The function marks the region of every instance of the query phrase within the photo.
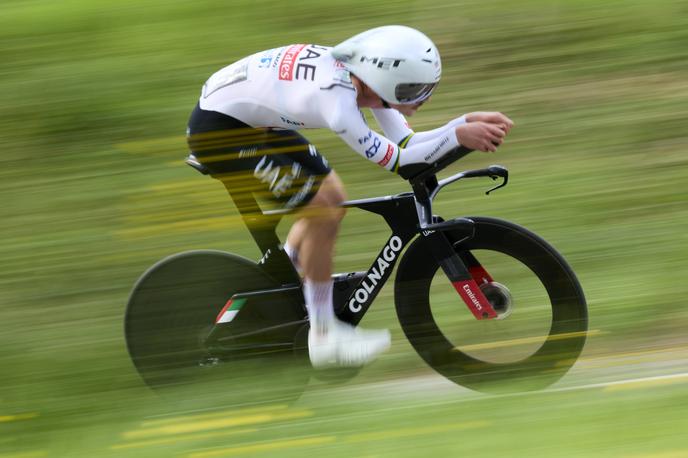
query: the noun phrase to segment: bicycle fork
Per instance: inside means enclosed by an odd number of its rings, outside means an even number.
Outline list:
[[[468,252],[465,257],[468,267],[455,251],[451,243],[443,233],[447,230],[458,231],[464,235],[459,241],[471,238],[474,233],[474,222],[467,218],[459,218],[427,225],[421,233],[427,242],[431,252],[459,295],[476,319],[480,320],[497,318],[498,314],[494,309],[479,287],[478,283],[490,282],[493,280],[474,256]]]

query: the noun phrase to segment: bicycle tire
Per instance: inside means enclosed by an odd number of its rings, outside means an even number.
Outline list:
[[[536,276],[544,289],[551,311],[551,323],[542,343],[534,352],[516,361],[498,362],[481,360],[458,347],[444,335],[432,314],[431,282],[439,268],[421,236],[408,248],[397,273],[395,288],[395,307],[403,330],[413,347],[426,363],[439,373],[458,384],[477,391],[490,392],[507,392],[542,389],[559,380],[572,366],[582,351],[586,339],[587,325],[587,308],[583,291],[573,271],[560,254],[544,240],[525,228],[500,219],[483,217],[468,217],[475,222],[475,236],[462,242],[451,232],[446,233],[459,254],[484,250],[512,258],[525,266],[524,270]],[[458,308],[456,313],[469,313],[461,302],[462,310]],[[480,323],[471,318],[471,323]]]
[[[250,353],[216,363],[203,341],[214,324],[218,313],[235,292],[269,289],[279,286],[257,264],[247,259],[225,252],[209,250],[196,250],[172,255],[155,264],[142,275],[131,292],[125,315],[125,334],[127,346],[134,365],[146,384],[158,391],[211,380],[225,387],[240,378],[244,381],[259,379],[267,380],[276,375],[271,371],[277,368],[290,370],[289,389],[279,392],[279,398],[298,398],[309,379],[308,375],[298,367],[299,360],[294,356],[293,348],[285,348],[281,351]],[[244,307],[235,319],[243,332],[267,327],[275,323],[283,322],[289,317],[302,318],[298,305],[288,304],[270,307]],[[256,384],[241,383],[239,401],[259,401],[250,397],[266,394],[257,392]]]

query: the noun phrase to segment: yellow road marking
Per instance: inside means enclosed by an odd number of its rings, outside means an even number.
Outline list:
[[[187,457],[192,458],[209,458],[230,456],[279,450],[289,448],[317,445],[334,442],[339,439],[335,436],[317,436],[305,438],[264,442],[192,453]],[[488,427],[490,423],[486,421],[477,421],[442,425],[433,425],[425,427],[409,428],[403,428],[344,436],[343,440],[350,443],[372,441],[438,433],[444,432]]]
[[[202,433],[186,435],[167,438],[155,439],[118,444],[111,446],[111,449],[116,450],[122,449],[139,448],[158,445],[164,445],[193,441],[209,439],[234,435],[244,434],[257,432],[257,429],[240,429],[227,432]]]
[[[536,343],[542,343],[546,340],[554,341],[555,340],[561,340],[573,338],[577,338],[583,336],[591,336],[598,335],[602,333],[600,330],[591,330],[586,332],[575,332],[558,334],[550,336],[537,336],[499,341],[468,345],[454,348],[454,351],[460,351],[462,352],[506,347]]]
[[[5,422],[19,421],[32,419],[37,417],[40,415],[37,413],[26,413],[22,414],[10,415],[0,416],[0,423]]]
[[[629,380],[607,386],[602,390],[611,392],[618,391],[638,389],[642,389],[655,386],[660,386],[688,382],[688,373],[683,373],[670,376],[663,376],[640,379]]]
[[[314,437],[257,443],[240,446],[211,450],[203,452],[198,452],[188,455],[189,458],[209,458],[227,456],[233,456],[261,452],[279,450],[289,448],[300,447],[314,445],[319,445],[336,441],[336,437],[332,436],[321,436],[319,437]]]
[[[241,409],[233,409],[220,411],[216,411],[202,414],[196,414],[184,416],[162,418],[147,420],[141,423],[141,427],[148,427],[164,425],[175,423],[181,423],[204,420],[216,418],[226,418],[232,416],[238,416],[257,413],[282,411],[288,408],[288,405],[284,404],[276,404],[274,405],[260,406]]]
[[[474,422],[469,422],[440,425],[433,425],[425,427],[407,428],[401,428],[383,431],[358,434],[352,435],[345,437],[346,442],[358,442],[373,441],[397,438],[402,437],[431,434],[443,432],[487,427],[491,424],[486,421],[476,421]]]
[[[579,362],[591,365],[594,367],[605,367],[619,365],[624,365],[629,363],[628,358],[636,358],[630,363],[641,362],[650,358],[653,361],[657,361],[657,358],[665,358],[680,352],[686,352],[688,347],[682,346],[646,350],[641,350],[607,354],[598,356],[591,356],[579,359]],[[614,361],[610,361],[613,357]]]
[[[283,420],[307,417],[314,414],[310,411],[306,410],[281,413],[259,413],[239,416],[230,418],[207,419],[199,421],[165,425],[151,428],[134,431],[130,431],[123,434],[124,439],[132,439],[189,433],[207,430],[218,429],[257,424]]]

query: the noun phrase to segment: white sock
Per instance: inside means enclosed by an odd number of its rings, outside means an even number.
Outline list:
[[[300,264],[298,260],[298,251],[293,248],[287,241],[283,246],[284,250],[290,259],[293,265],[299,274],[302,275],[302,270]]]
[[[326,333],[329,326],[335,319],[332,298],[333,281],[329,280],[325,282],[314,282],[307,278],[304,282],[304,294],[310,322],[311,326],[320,334]]]

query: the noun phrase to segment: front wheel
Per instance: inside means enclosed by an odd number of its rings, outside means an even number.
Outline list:
[[[460,241],[460,234],[446,233],[457,253],[467,265],[478,261],[490,278],[481,284],[481,289],[498,313],[498,319],[476,321],[442,271],[421,236],[410,246],[398,270],[395,289],[395,298],[397,313],[406,336],[425,362],[438,372],[458,384],[480,391],[495,392],[542,389],[562,377],[575,362],[583,348],[587,330],[587,308],[583,292],[574,273],[560,254],[543,239],[518,225],[494,218],[470,217],[475,223],[475,236],[469,240]]]

